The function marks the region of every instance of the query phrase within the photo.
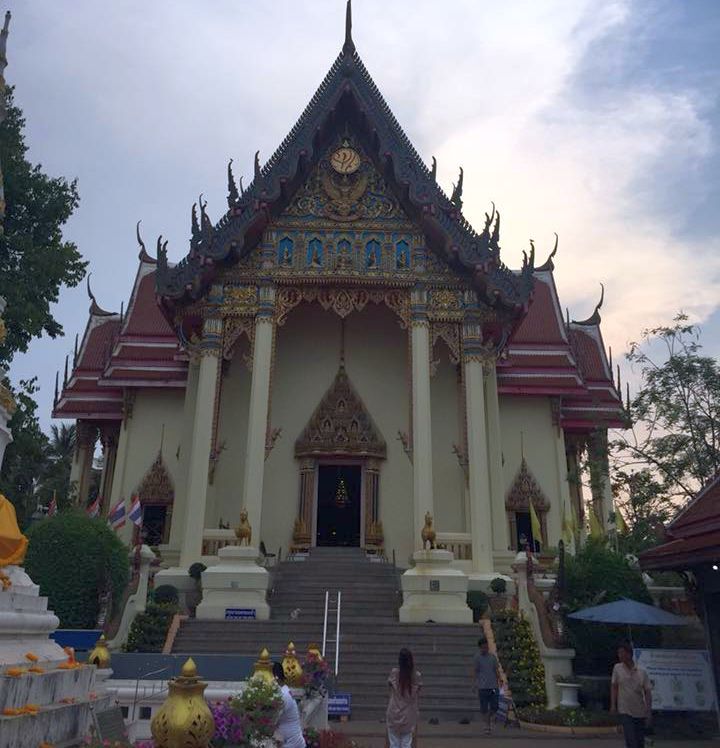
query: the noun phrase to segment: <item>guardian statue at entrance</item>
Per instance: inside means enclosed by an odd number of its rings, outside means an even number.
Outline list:
[[[235,531],[236,536],[239,541],[239,545],[243,545],[250,546],[252,538],[252,529],[248,519],[247,509],[243,508],[240,513],[240,522]]]
[[[426,550],[426,547],[429,543],[429,550],[436,550],[436,532],[433,526],[433,515],[428,511],[425,516],[425,523],[421,533],[421,536],[423,544],[423,550]]]

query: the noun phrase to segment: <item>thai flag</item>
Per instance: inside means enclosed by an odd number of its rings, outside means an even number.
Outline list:
[[[125,526],[126,518],[126,513],[124,499],[121,499],[110,511],[108,515],[108,522],[115,531]]]
[[[48,509],[47,516],[50,517],[57,515],[57,504],[55,491],[51,500],[49,504]]]
[[[128,516],[131,521],[138,527],[141,527],[142,523],[142,507],[138,496],[136,495],[132,500],[130,510]]]
[[[100,511],[100,505],[101,501],[99,497],[98,497],[88,506],[86,510],[89,517],[92,518],[98,518]]]

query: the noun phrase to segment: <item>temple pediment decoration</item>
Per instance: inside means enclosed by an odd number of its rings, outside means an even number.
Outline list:
[[[172,480],[163,459],[162,454],[160,451],[153,463],[143,478],[136,491],[141,503],[146,504],[171,506],[174,501],[174,488]]]
[[[321,400],[295,445],[295,454],[296,458],[341,456],[345,457],[385,459],[387,451],[385,442],[373,420],[351,382],[342,363],[333,382]]]
[[[545,513],[550,507],[550,503],[528,466],[525,458],[523,456],[521,465],[511,486],[506,495],[506,510],[516,512],[529,512],[531,503],[538,513]]]

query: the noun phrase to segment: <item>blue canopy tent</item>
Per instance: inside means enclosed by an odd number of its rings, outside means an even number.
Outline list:
[[[626,598],[584,609],[568,615],[572,619],[598,623],[627,625],[629,637],[632,641],[631,630],[631,625],[658,626],[681,626],[693,624],[693,620],[670,613],[659,608]]]

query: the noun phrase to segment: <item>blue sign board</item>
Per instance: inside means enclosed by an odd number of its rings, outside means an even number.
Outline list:
[[[351,710],[351,694],[347,693],[336,693],[328,697],[328,716],[350,716]]]
[[[225,620],[256,620],[256,609],[238,608],[225,608]]]
[[[102,634],[102,629],[58,629],[49,635],[57,644],[63,647],[70,647],[75,648],[76,652],[92,650]]]

